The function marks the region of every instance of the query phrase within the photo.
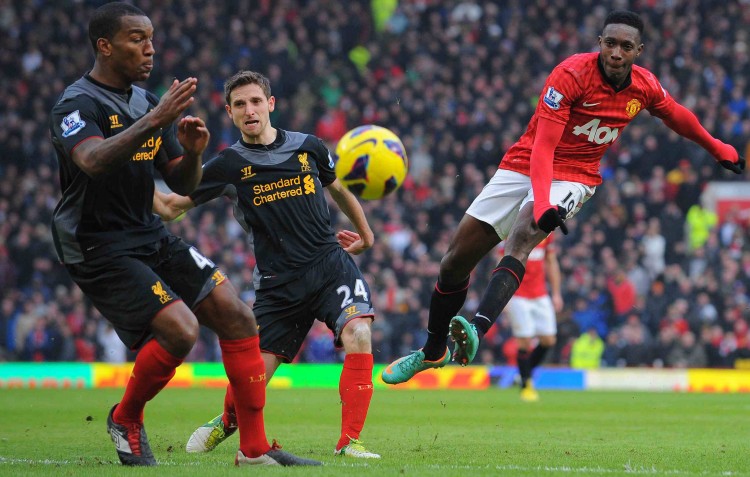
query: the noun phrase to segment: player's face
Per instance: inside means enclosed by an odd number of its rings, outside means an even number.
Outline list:
[[[128,83],[147,80],[153,68],[153,59],[155,51],[152,41],[153,37],[153,27],[149,18],[145,16],[122,16],[120,20],[120,28],[110,42],[103,38],[99,42],[106,42],[103,46],[111,68]]]
[[[601,51],[601,56],[605,73],[612,82],[618,85],[622,84],[626,79],[637,56],[639,56],[643,48],[638,30],[631,26],[623,24],[609,24],[604,29],[599,39],[599,43]]]
[[[270,114],[274,109],[276,99],[272,96],[267,98],[259,84],[246,84],[233,89],[230,95],[230,104],[226,105],[226,109],[234,124],[241,132],[244,140],[249,143],[256,143],[267,144],[273,141],[274,137],[267,137],[273,132],[270,122]]]

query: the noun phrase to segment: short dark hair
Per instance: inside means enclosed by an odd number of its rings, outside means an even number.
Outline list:
[[[120,26],[120,18],[126,16],[147,16],[143,11],[136,7],[127,3],[121,2],[113,2],[102,5],[95,10],[89,22],[88,31],[89,39],[96,54],[97,50],[97,42],[99,38],[104,38],[111,40],[119,30]]]
[[[267,98],[271,98],[271,89],[270,80],[262,74],[257,72],[246,70],[244,70],[237,73],[225,81],[224,88],[226,103],[230,105],[230,96],[232,91],[238,87],[250,84],[258,84]]]
[[[634,12],[626,10],[612,10],[607,16],[604,23],[604,27],[610,24],[623,24],[628,25],[638,30],[640,36],[642,35],[644,30],[644,23],[640,16]]]

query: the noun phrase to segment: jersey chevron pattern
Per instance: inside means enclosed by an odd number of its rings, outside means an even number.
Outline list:
[[[554,154],[553,169],[553,179],[577,182],[594,187],[602,182],[599,170],[600,161],[605,152],[621,135],[624,128],[644,109],[661,118],[669,115],[675,104],[674,99],[664,90],[656,77],[646,69],[633,64],[629,80],[618,90],[608,83],[600,66],[598,53],[585,53],[571,56],[557,66],[548,77],[540,96],[538,104],[526,131],[504,156],[499,167],[529,175],[531,151],[540,117],[565,125],[563,134]]]
[[[241,140],[224,150],[205,164],[201,184],[189,197],[198,205],[223,195],[233,201],[235,217],[248,234],[253,245],[257,264],[254,277],[256,289],[272,287],[292,280],[338,245],[330,220],[330,215],[323,188],[335,181],[334,163],[325,145],[316,136],[277,129],[277,139],[270,145],[247,144]]]

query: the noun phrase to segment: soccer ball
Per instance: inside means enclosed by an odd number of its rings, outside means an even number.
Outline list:
[[[404,146],[398,136],[388,129],[374,125],[363,125],[348,131],[339,141],[335,151],[336,160],[335,167],[336,176],[354,195],[367,200],[379,199],[393,192],[403,183],[408,171],[408,161]]]

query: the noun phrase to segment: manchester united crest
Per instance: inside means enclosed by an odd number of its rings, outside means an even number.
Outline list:
[[[626,112],[629,117],[632,118],[636,116],[642,108],[642,105],[640,101],[636,99],[632,99],[627,103],[626,108]]]

